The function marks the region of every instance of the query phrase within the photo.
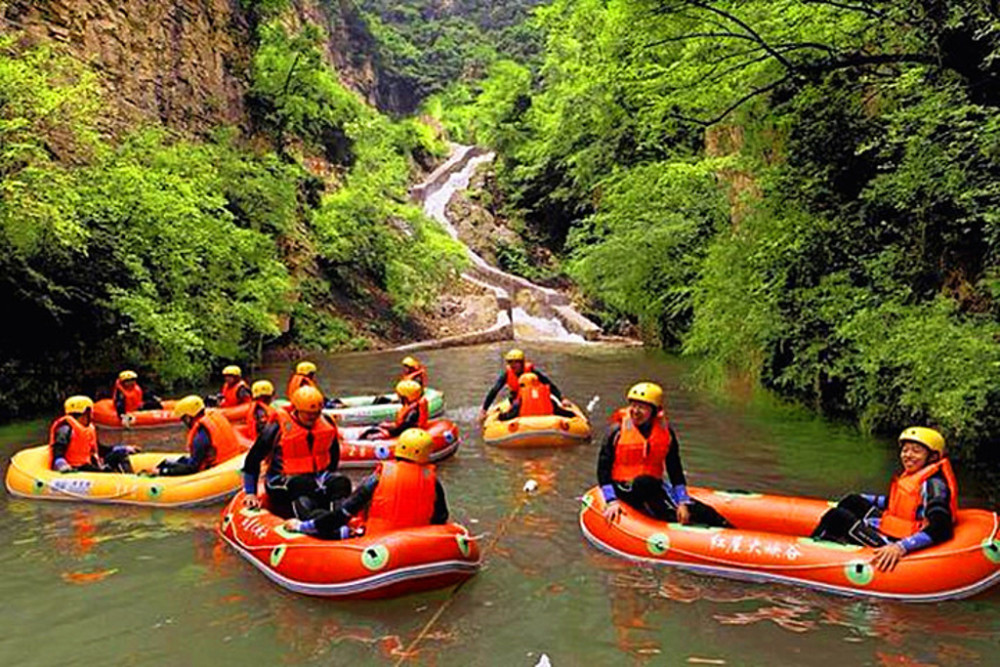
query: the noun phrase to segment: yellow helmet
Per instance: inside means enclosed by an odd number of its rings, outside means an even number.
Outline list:
[[[900,445],[908,441],[914,442],[923,445],[929,449],[943,455],[945,448],[945,440],[941,433],[934,429],[923,427],[909,427],[902,432],[898,438]]]
[[[274,388],[271,382],[264,380],[259,380],[254,382],[251,389],[253,398],[258,398],[264,396],[274,396]]]
[[[408,368],[419,368],[420,364],[418,360],[411,356],[407,356],[401,361],[401,365]]]
[[[203,399],[197,395],[188,395],[176,402],[173,409],[173,417],[179,417],[184,416],[195,417],[205,409],[205,404]]]
[[[506,353],[504,358],[506,362],[515,361],[525,361],[525,353],[520,349],[515,348],[510,350]]]
[[[94,404],[91,398],[83,395],[75,395],[66,399],[64,403],[64,410],[66,415],[77,414],[82,414],[88,410],[92,410]]]
[[[419,383],[413,380],[402,380],[396,384],[395,390],[398,395],[412,401],[421,395],[423,388]]]
[[[420,464],[427,464],[430,460],[430,456],[433,445],[433,438],[425,429],[411,428],[403,432],[399,437],[395,449],[395,458],[402,460],[408,460]]]
[[[314,387],[310,386],[302,386],[294,392],[291,398],[291,402],[296,411],[311,413],[318,413],[324,408],[324,399],[322,393]]]
[[[241,377],[242,373],[240,367],[236,365],[229,365],[224,368],[222,372],[222,376],[232,376]]]
[[[658,408],[662,408],[663,404],[663,391],[662,387],[654,383],[648,382],[640,382],[631,387],[627,393],[626,398],[629,400],[635,400],[650,404]]]
[[[518,378],[519,386],[522,387],[528,387],[533,385],[539,380],[537,374],[528,372],[530,373],[524,373]]]
[[[317,366],[313,362],[307,361],[302,361],[297,364],[296,369],[296,374],[306,375],[317,372]]]
[[[132,370],[124,370],[119,373],[118,378],[120,381],[137,380],[138,376],[136,372]]]

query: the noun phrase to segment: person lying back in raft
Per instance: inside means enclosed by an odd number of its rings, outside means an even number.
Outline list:
[[[873,563],[880,571],[891,571],[905,555],[952,539],[954,522],[957,515],[957,485],[949,460],[944,456],[945,440],[938,431],[923,427],[909,427],[899,435],[900,455],[903,471],[893,478],[888,496],[880,495],[852,494],[842,499],[837,506],[824,514],[813,534],[813,538],[875,547]]]
[[[428,385],[428,369],[415,358],[411,356],[407,356],[401,362],[403,371],[398,381],[411,380],[418,382],[425,389]]]
[[[607,507],[603,514],[609,522],[617,520],[621,513],[621,502],[661,521],[728,527],[729,523],[711,507],[689,497],[679,453],[679,442],[663,411],[663,390],[659,385],[649,382],[640,382],[629,389],[627,396],[629,406],[623,413],[621,424],[611,428],[599,453],[597,475]],[[670,483],[663,479],[665,470]]]
[[[128,455],[136,453],[139,449],[129,446],[121,446],[109,447],[99,444],[96,428],[92,422],[93,402],[89,397],[79,395],[69,397],[64,404],[64,415],[55,419],[49,429],[50,468],[61,473],[78,472],[108,472],[129,473],[133,472]]]
[[[552,396],[561,401],[562,397],[560,390],[547,376],[526,359],[523,351],[519,349],[512,349],[505,354],[506,368],[498,377],[485,399],[479,414],[479,422],[484,421],[490,407],[498,394],[505,386],[508,390],[508,398],[512,403],[516,398],[519,388],[519,377],[525,373],[530,372],[536,375],[539,381],[548,387]]]
[[[403,380],[397,383],[395,390],[402,404],[392,422],[385,422],[365,430],[360,436],[364,439],[386,439],[398,437],[409,428],[416,428],[427,429],[429,420],[429,403],[425,395],[423,386],[413,380]]]
[[[322,413],[324,403],[322,394],[315,387],[303,386],[292,395],[290,409],[276,410],[275,419],[263,428],[247,455],[243,470],[244,506],[256,509],[262,504],[256,493],[262,463],[268,460],[265,487],[271,511],[278,516],[308,518],[314,511],[328,509],[337,501],[349,495],[351,491],[351,481],[346,477],[336,473],[339,464],[340,440],[337,426],[332,418]]]
[[[255,381],[251,388],[253,400],[246,419],[247,433],[251,440],[255,440],[265,426],[276,418],[276,410],[271,404],[274,397],[274,388],[271,382],[264,380]]]
[[[520,416],[535,416],[556,415],[568,417],[576,417],[575,413],[563,407],[563,403],[552,397],[548,385],[541,383],[535,373],[528,372],[523,374],[519,377],[519,391],[517,396],[511,404],[508,410],[501,412],[498,416],[499,421],[508,421]]]
[[[208,469],[224,462],[238,455],[241,450],[234,428],[224,415],[214,410],[207,410],[203,398],[196,395],[189,395],[178,401],[174,406],[173,415],[180,418],[188,429],[187,446],[187,454],[177,459],[160,461],[155,470],[155,474],[166,476],[186,476]]]
[[[249,403],[253,399],[250,387],[242,377],[241,367],[234,365],[228,365],[222,371],[224,382],[219,393],[205,397],[206,404],[219,407],[233,407]]]
[[[145,395],[143,390],[137,383],[138,374],[131,370],[123,370],[119,374],[112,391],[112,400],[119,418],[126,414],[141,410],[162,410],[162,402],[154,395]]]
[[[329,511],[319,513],[307,520],[290,519],[284,526],[287,530],[314,535],[322,539],[343,539],[365,533],[380,534],[388,531],[428,525],[440,525],[447,522],[449,514],[444,488],[436,477],[435,466],[429,463],[433,442],[431,435],[426,430],[413,428],[400,435],[395,451],[395,460],[385,461],[379,464],[375,472],[364,479],[350,496]],[[349,521],[367,508],[363,530],[351,530],[348,525]]]

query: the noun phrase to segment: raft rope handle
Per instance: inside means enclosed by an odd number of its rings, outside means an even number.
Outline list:
[[[341,548],[363,552],[373,545],[362,545],[352,544],[347,540],[325,540],[311,536],[306,533],[300,533],[305,536],[314,538],[317,542],[298,543],[293,541],[281,544],[287,549],[296,548],[329,548],[334,545]],[[461,533],[442,535],[429,535],[408,531],[401,530],[392,532],[393,535],[410,536],[419,537],[423,539],[433,538],[454,541]],[[238,536],[234,530],[231,535],[232,539],[242,548],[248,551],[271,550],[280,545],[273,544],[267,545],[250,545],[243,542]],[[463,535],[470,541],[478,541],[490,534],[486,533],[481,535]]]
[[[838,568],[843,567],[846,563],[842,561],[831,563],[817,563],[793,565],[786,565],[776,564],[770,565],[728,560],[723,558],[713,557],[703,553],[691,552],[671,546],[669,551],[704,561],[746,569],[777,570],[796,570]],[[906,556],[908,561],[939,558],[974,551],[981,549],[981,545],[977,544],[967,547],[936,554],[922,554],[918,553]],[[617,521],[612,523],[613,527],[620,532],[639,541],[645,541],[647,537],[636,534],[624,528]],[[998,515],[993,512],[993,529],[989,534],[996,538],[998,527]],[[591,510],[603,517],[603,513],[587,504],[584,511]]]
[[[426,637],[432,628],[455,599],[462,588],[471,578],[467,578],[458,583],[452,590],[414,639],[403,651],[398,660],[394,663],[394,667],[399,667],[413,655],[416,648]],[[489,542],[482,550],[480,562],[484,562],[487,556],[503,536],[511,523],[529,503],[530,497],[526,492],[523,499],[501,523]]]

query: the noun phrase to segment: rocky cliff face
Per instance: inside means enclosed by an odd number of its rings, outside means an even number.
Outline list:
[[[243,101],[250,82],[253,35],[252,18],[237,0],[11,0],[0,3],[0,34],[19,30],[30,40],[61,42],[74,56],[91,63],[99,71],[113,108],[107,117],[114,126],[126,126],[154,119],[182,131],[202,132],[219,125],[249,126]],[[349,1],[295,0],[288,15],[290,22],[312,21],[324,27],[330,36],[326,53],[346,84],[360,92],[370,103],[378,104],[379,82],[370,55],[371,37]]]

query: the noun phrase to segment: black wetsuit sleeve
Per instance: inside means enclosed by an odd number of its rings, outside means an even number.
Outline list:
[[[501,421],[507,421],[515,418],[519,415],[521,404],[520,399],[515,399],[510,405],[509,409],[500,413],[497,418]]]
[[[341,437],[338,430],[336,437],[332,441],[330,445],[329,452],[330,461],[326,471],[333,473],[338,469],[340,456],[340,451]],[[332,418],[324,414],[319,418],[326,420],[331,424],[336,425]]]
[[[403,421],[398,424],[395,423],[385,428],[391,437],[397,437],[403,433],[406,429],[418,427],[419,423],[419,409],[415,409],[409,411],[404,417]]]
[[[671,445],[665,460],[666,473],[671,485],[675,487],[680,486],[686,486],[686,480],[681,461],[679,452],[680,446],[676,433],[672,427],[670,427]]]
[[[256,432],[261,433],[267,424],[268,420],[268,414],[259,404],[254,406],[253,418],[256,423]]]
[[[114,395],[113,399],[117,415],[119,416],[119,418],[127,412],[125,402],[125,397],[123,393],[116,389],[114,392]]]
[[[542,383],[549,386],[551,395],[561,401],[562,399],[562,394],[558,387],[553,383],[549,377],[545,375],[542,371],[536,369],[532,371]]]
[[[201,470],[202,465],[212,446],[210,435],[204,426],[199,425],[192,442],[192,452],[188,455],[172,461],[163,461],[159,466],[160,474],[166,476],[182,476],[195,474]]]
[[[933,544],[939,544],[952,538],[953,534],[954,518],[951,513],[949,489],[947,483],[943,477],[936,475],[928,479],[925,485],[927,497],[925,508],[925,515],[928,525],[922,531],[930,537]]]
[[[256,480],[260,474],[261,465],[271,452],[279,436],[279,425],[276,421],[266,425],[260,433],[249,451],[246,457],[244,464],[243,472],[249,476]],[[339,446],[338,448],[338,459],[339,457]]]
[[[488,410],[492,404],[496,397],[506,384],[506,372],[502,372],[499,376],[487,395],[482,406],[482,410]]]
[[[247,403],[252,401],[252,393],[250,389],[245,385],[241,385],[238,389],[236,394],[237,400],[239,404]]]
[[[439,480],[435,480],[435,502],[434,511],[431,520],[431,525],[438,525],[446,523],[449,517],[449,512],[446,498],[443,486]]]
[[[72,437],[72,429],[66,422],[56,428],[53,442],[51,443],[52,455],[51,460],[53,463],[59,458],[65,459],[66,454]]]
[[[598,484],[603,486],[612,484],[612,469],[614,464],[615,452],[618,436],[620,432],[620,426],[616,425],[609,430],[606,436],[598,457],[597,474]]]

